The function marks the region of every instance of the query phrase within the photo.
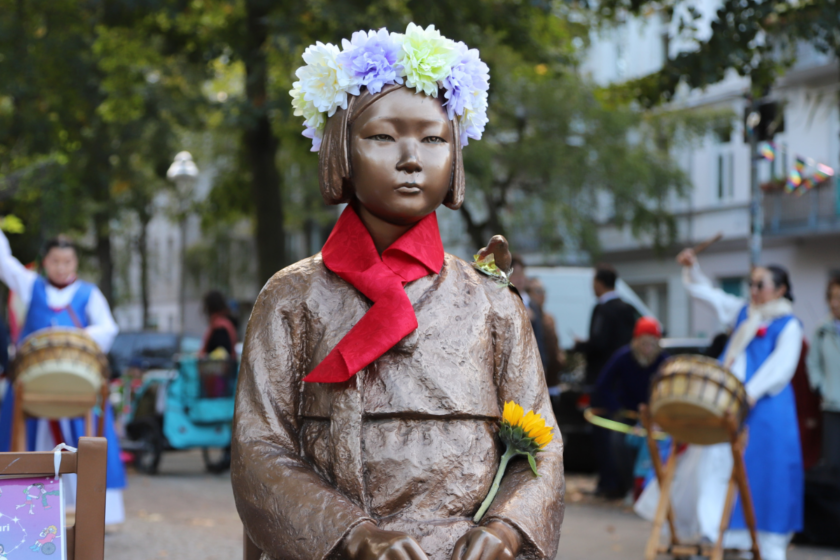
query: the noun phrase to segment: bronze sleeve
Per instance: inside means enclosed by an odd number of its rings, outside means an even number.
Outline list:
[[[536,455],[539,477],[534,476],[525,457],[519,456],[510,462],[497,494],[482,523],[485,524],[494,519],[502,520],[519,530],[523,537],[523,545],[517,558],[521,560],[553,559],[557,552],[564,513],[564,476],[562,439],[552,410],[538,350],[529,320],[521,303],[517,301],[511,317],[502,321],[502,326],[497,330],[496,357],[500,407],[507,401],[515,401],[526,410],[533,410],[544,418],[548,424],[555,428],[553,441]]]
[[[372,521],[365,512],[325,481],[301,458],[299,432],[302,426],[299,414],[301,380],[307,366],[306,341],[309,336],[304,309],[290,309],[288,289],[284,290],[282,279],[275,276],[264,289],[257,301],[248,326],[240,370],[233,427],[231,476],[236,506],[247,533],[255,544],[271,558],[289,560],[321,560],[330,556],[353,527],[364,521]]]

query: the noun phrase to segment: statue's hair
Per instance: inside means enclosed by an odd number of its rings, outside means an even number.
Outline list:
[[[354,198],[350,152],[350,134],[353,122],[365,110],[384,96],[403,87],[402,85],[386,85],[379,93],[372,95],[364,89],[359,96],[349,96],[347,110],[338,109],[334,115],[328,119],[319,154],[319,180],[321,192],[325,203],[333,205],[348,202]],[[455,145],[453,166],[449,189],[443,204],[452,209],[458,209],[462,205],[465,194],[465,178],[460,137],[460,124],[456,119],[450,121]]]

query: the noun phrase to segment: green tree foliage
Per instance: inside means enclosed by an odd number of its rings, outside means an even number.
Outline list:
[[[93,234],[94,244],[90,252],[97,258],[102,292],[113,300],[113,261],[111,245],[111,223],[124,210],[138,213],[141,223],[148,223],[151,197],[159,189],[172,156],[175,127],[192,125],[187,116],[195,114],[196,93],[190,70],[179,53],[165,53],[136,30],[117,29],[111,25],[105,3],[73,0],[0,0],[0,95],[0,211],[14,210],[29,226],[23,239],[13,239],[16,252],[25,260],[33,259],[45,239],[65,230]]]
[[[230,131],[238,140],[232,167],[226,169],[216,189],[248,190],[248,202],[237,194],[213,193],[210,208],[226,213],[227,202],[237,211],[247,210],[253,216],[261,282],[290,261],[285,244],[285,229],[300,222],[298,209],[313,209],[319,198],[311,180],[314,176],[307,161],[316,159],[303,153],[306,140],[300,138],[300,122],[292,117],[288,94],[304,48],[317,40],[338,43],[358,29],[385,27],[402,30],[410,20],[423,25],[434,23],[446,35],[479,48],[492,43],[505,44],[531,63],[564,61],[570,50],[568,26],[552,15],[549,4],[511,0],[472,0],[465,2],[422,2],[415,0],[336,1],[202,0],[148,0],[113,5],[109,15],[112,25],[140,31],[163,52],[179,52],[214,77],[230,73],[222,67],[239,67],[244,85],[235,92],[221,91],[214,108],[221,113],[219,130]]]
[[[492,93],[490,121],[484,141],[469,144],[464,153],[471,191],[462,211],[474,246],[480,247],[492,233],[519,232],[518,238],[531,241],[531,248],[518,243],[521,249],[549,250],[562,248],[591,253],[598,252],[597,227],[607,221],[619,227],[629,226],[634,235],[646,239],[657,249],[669,245],[676,236],[676,224],[669,210],[672,197],[682,195],[690,184],[671,154],[676,146],[704,136],[713,126],[730,122],[733,116],[726,112],[641,112],[627,106],[613,104],[600,98],[597,89],[572,71],[554,70],[542,64],[529,65],[510,52],[506,63],[496,70],[505,79],[497,79]]]
[[[681,52],[666,62],[662,69],[650,75],[623,84],[616,92],[627,98],[635,98],[647,106],[670,100],[681,82],[692,88],[701,88],[722,80],[727,70],[733,69],[741,75],[751,77],[754,95],[763,96],[781,73],[796,61],[796,45],[800,42],[809,43],[822,52],[840,55],[840,2],[834,0],[722,0],[711,23],[711,33],[698,34],[697,20],[701,17],[691,0],[600,0],[580,4],[589,7],[598,23],[612,25],[628,15],[638,15],[657,10],[677,19],[679,36],[693,43],[695,48]]]
[[[556,16],[551,3],[510,0],[421,1],[417,0],[332,1],[206,0],[138,0],[122,2],[80,2],[76,0],[0,0],[0,153],[0,212],[13,208],[30,226],[18,244],[23,256],[32,255],[45,236],[62,231],[92,232],[103,292],[112,297],[111,224],[126,211],[142,226],[134,244],[145,264],[145,233],[156,192],[169,186],[163,177],[174,153],[199,137],[194,148],[199,165],[217,171],[212,192],[200,206],[210,241],[243,217],[253,218],[259,283],[293,259],[285,238],[286,229],[311,232],[329,224],[336,214],[321,203],[317,182],[317,156],[309,152],[299,119],[292,116],[288,94],[304,48],[317,40],[337,43],[359,29],[382,27],[401,31],[410,20],[422,25],[433,23],[446,35],[480,49],[491,68],[491,122],[485,139],[465,149],[470,194],[463,213],[476,247],[490,234],[528,227],[546,249],[571,238],[579,248],[596,249],[594,229],[599,193],[612,195],[609,218],[662,245],[673,234],[673,222],[665,210],[664,199],[686,186],[662,139],[668,118],[648,116],[604,98],[575,74],[575,39],[587,37],[588,28]],[[206,250],[197,248],[190,260],[198,267],[209,258]]]

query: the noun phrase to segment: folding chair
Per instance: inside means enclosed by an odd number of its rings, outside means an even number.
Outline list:
[[[68,560],[104,560],[105,510],[106,498],[107,442],[103,437],[81,437],[77,453],[62,452],[59,474],[77,473],[77,498],[75,522],[74,526],[67,527],[65,536]],[[0,454],[0,471],[4,475],[27,476],[55,476],[54,452],[8,452]]]

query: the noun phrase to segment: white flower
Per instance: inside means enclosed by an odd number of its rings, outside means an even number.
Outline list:
[[[313,103],[304,99],[303,93],[301,87],[301,82],[293,82],[293,88],[290,92],[295,116],[303,116],[305,120],[305,129],[302,134],[306,137],[311,139],[313,146],[311,151],[315,152],[319,151],[324,130],[326,123],[326,118],[324,114],[317,109]]]
[[[319,112],[332,116],[339,107],[346,110],[348,101],[347,94],[359,95],[359,85],[358,80],[345,71],[337,60],[340,51],[335,45],[318,42],[307,48],[303,55],[303,59],[307,64],[297,70],[296,74],[299,79],[300,88],[304,100],[312,103]]]
[[[460,118],[461,132],[461,142],[462,146],[468,146],[468,138],[479,140],[488,121],[487,112],[488,105],[487,98],[487,92],[476,89],[468,97],[463,116]]]
[[[301,82],[293,82],[293,88],[290,92],[292,99],[292,104],[295,116],[303,116],[305,120],[305,125],[312,128],[320,129],[324,127],[326,123],[326,116],[317,108],[313,102],[305,100],[302,89]]]

